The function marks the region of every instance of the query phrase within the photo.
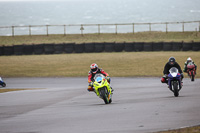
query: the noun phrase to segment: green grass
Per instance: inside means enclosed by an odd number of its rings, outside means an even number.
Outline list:
[[[16,37],[8,36],[0,36],[0,46],[5,45],[9,45],[32,44],[51,43],[57,43],[55,44],[62,43],[70,43],[74,42],[75,43],[94,42],[161,42],[159,41],[169,42],[173,41],[175,42],[179,42],[183,41],[188,42],[193,41],[200,42],[200,32],[167,32],[169,33],[161,32],[139,32],[137,33],[128,33],[112,34],[114,33],[106,34],[84,34],[83,36],[79,34],[67,34],[66,36],[62,35],[52,35],[46,36],[46,35],[20,36],[14,36]]]
[[[1,77],[78,77],[82,77],[87,76],[89,69],[90,64],[95,62],[96,63],[107,72],[109,73],[111,77],[139,77],[143,76],[148,77],[152,76],[155,77],[161,77],[163,74],[163,69],[166,62],[168,61],[169,57],[174,56],[182,68],[183,70],[184,63],[188,57],[192,58],[199,67],[200,63],[199,56],[200,58],[200,52],[122,52],[118,53],[114,52],[112,53],[97,53],[69,54],[49,55],[45,55],[11,56],[0,56],[0,62]],[[199,70],[197,70],[197,77],[199,77]],[[184,75],[187,77],[187,74]]]

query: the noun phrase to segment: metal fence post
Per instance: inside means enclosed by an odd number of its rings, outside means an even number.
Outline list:
[[[115,24],[116,30],[116,35],[117,33],[117,24]]]
[[[80,31],[81,29],[81,34],[83,37],[83,31],[84,29],[82,23],[81,26]]]
[[[151,23],[149,23],[149,30],[151,33]]]
[[[46,25],[47,35],[48,37],[48,25]]]
[[[14,26],[12,26],[12,35],[14,38]]]
[[[166,33],[168,33],[168,23],[166,21]]]
[[[29,25],[29,36],[31,36],[31,25]]]
[[[66,34],[66,25],[64,25],[64,37]]]
[[[133,35],[134,33],[134,22],[133,24]]]
[[[200,31],[200,21],[199,23],[199,33]]]
[[[182,24],[182,32],[184,32],[184,21]]]
[[[98,34],[100,34],[100,24],[98,24]]]

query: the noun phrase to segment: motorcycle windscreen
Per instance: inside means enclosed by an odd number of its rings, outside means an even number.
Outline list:
[[[102,77],[97,77],[96,80],[96,82],[101,83],[102,81]]]
[[[178,69],[176,67],[172,67],[169,71],[172,76],[175,77],[176,77],[176,76],[178,73]]]

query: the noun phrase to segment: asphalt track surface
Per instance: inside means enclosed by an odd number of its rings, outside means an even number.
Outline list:
[[[174,97],[172,92],[168,89],[166,84],[161,84],[160,78],[111,78],[111,84],[114,89],[113,101],[111,104],[105,105],[102,99],[98,98],[95,93],[87,91],[87,77],[83,78],[7,78],[3,80],[7,83],[7,88],[41,88],[34,90],[16,91],[4,93],[0,93],[0,133],[146,133],[166,130],[198,125],[200,124],[200,79],[197,79],[192,83],[188,77],[183,80],[184,84],[179,97]]]

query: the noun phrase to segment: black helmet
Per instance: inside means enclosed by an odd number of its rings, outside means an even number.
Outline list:
[[[172,67],[175,63],[175,58],[174,57],[170,57],[169,60],[168,64],[169,63]]]

